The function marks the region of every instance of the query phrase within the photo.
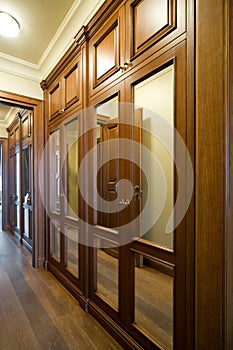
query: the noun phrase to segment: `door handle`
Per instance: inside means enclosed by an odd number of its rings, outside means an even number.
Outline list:
[[[136,200],[141,198],[142,196],[142,186],[136,185],[134,187],[134,199]]]
[[[124,201],[123,197],[119,203],[121,205],[128,206],[130,204],[130,200],[129,199],[125,200]]]

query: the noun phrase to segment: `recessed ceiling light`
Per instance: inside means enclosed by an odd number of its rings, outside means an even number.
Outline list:
[[[0,35],[8,37],[15,37],[19,34],[20,28],[20,26],[18,22],[14,17],[7,13],[2,11],[0,11]]]

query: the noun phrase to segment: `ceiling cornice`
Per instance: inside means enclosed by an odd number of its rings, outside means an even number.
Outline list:
[[[89,21],[97,9],[103,4],[104,0],[98,0],[93,6],[93,0],[76,0],[65,18],[45,51],[36,65],[32,63],[0,52],[0,71],[36,82],[37,83],[41,81],[46,76],[47,76],[57,63],[59,61],[75,40],[76,33],[81,29],[81,27]],[[79,10],[80,8],[83,16],[79,16]]]
[[[49,44],[47,48],[44,52],[37,65],[37,68],[40,70],[41,67],[45,61],[48,56],[49,52],[52,51],[52,50],[56,43],[59,39],[61,35],[64,31],[67,25],[70,21],[79,7],[82,1],[85,1],[83,0],[77,0],[73,5],[60,26],[55,34],[53,38]],[[72,42],[72,39],[74,38],[71,38],[70,42]]]

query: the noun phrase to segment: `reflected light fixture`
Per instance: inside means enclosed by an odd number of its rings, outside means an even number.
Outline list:
[[[0,35],[7,37],[15,37],[19,34],[20,28],[20,26],[18,22],[14,17],[7,13],[2,11],[0,11]]]

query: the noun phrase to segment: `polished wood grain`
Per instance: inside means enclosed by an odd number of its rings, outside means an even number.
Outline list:
[[[61,350],[107,349],[116,350],[121,348],[91,316],[87,314],[78,306],[77,302],[56,280],[50,273],[44,270],[36,270],[31,267],[31,255],[23,246],[19,246],[18,241],[12,236],[4,232],[0,231],[0,349],[23,350],[45,350],[52,349]]]
[[[163,28],[167,26],[170,18],[169,13],[169,9],[171,12],[172,6],[171,1],[168,2],[164,0],[160,0],[155,3],[154,0],[144,0],[136,3],[136,5],[133,9],[134,21],[133,20],[134,26],[134,52],[136,53],[139,48],[154,35],[159,32]]]
[[[229,214],[228,228],[229,234],[227,237],[227,244],[228,248],[227,253],[227,304],[226,327],[226,340],[225,347],[227,350],[231,350],[233,342],[233,331],[232,333],[233,325],[233,267],[233,215]],[[229,96],[231,96],[229,103],[229,135],[233,135],[233,77],[233,19],[233,2],[229,2],[230,6],[229,6],[227,15],[229,16],[229,62],[232,62],[229,65]],[[233,140],[231,136],[229,139],[229,161],[230,165],[229,170],[229,213],[233,212],[233,154]]]
[[[228,234],[226,229],[227,207],[227,189],[228,166],[226,162],[227,157],[228,117],[226,109],[227,105],[227,81],[226,77],[227,67],[227,52],[226,47],[227,33],[226,29],[227,19],[224,10],[223,1],[207,0],[203,1],[197,1],[196,71],[196,205],[196,313],[196,349],[208,350],[206,349],[220,350],[224,349],[225,335],[224,331],[226,312],[224,299],[226,291],[225,287],[226,239]]]
[[[8,203],[9,205],[8,186],[8,173],[9,167],[8,158],[8,154],[9,140],[5,138],[0,138],[0,142],[2,146],[2,197],[2,225],[3,229],[8,230],[10,229],[9,222],[9,210]]]

